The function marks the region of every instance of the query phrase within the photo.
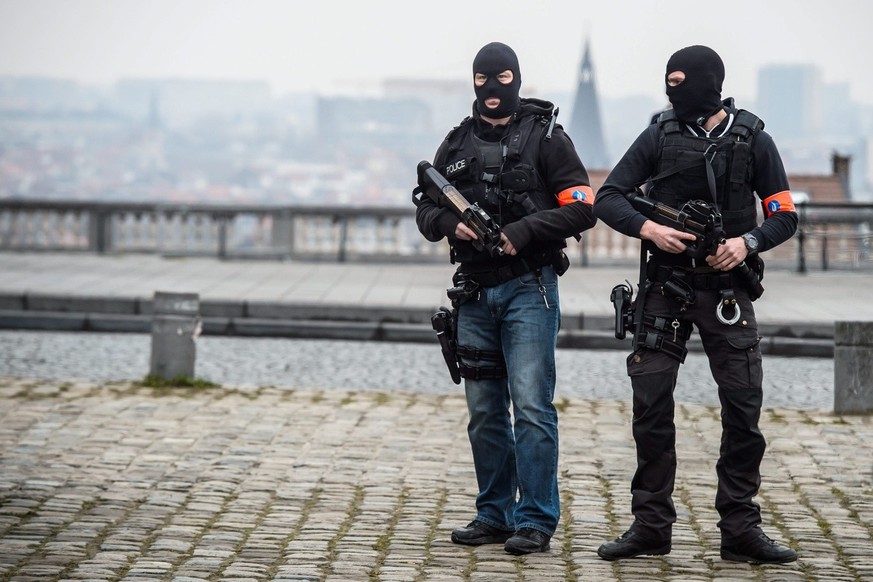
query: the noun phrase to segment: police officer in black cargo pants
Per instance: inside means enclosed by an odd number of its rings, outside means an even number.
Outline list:
[[[749,282],[764,273],[759,254],[789,239],[797,228],[797,218],[779,153],[760,119],[721,97],[724,68],[720,55],[706,46],[690,46],[676,52],[669,59],[665,72],[666,92],[672,106],[642,132],[610,174],[595,198],[595,216],[617,231],[641,239],[645,249],[644,306],[635,328],[634,351],[626,363],[633,390],[633,431],[637,452],[637,468],[631,484],[633,523],[620,537],[599,546],[598,556],[610,560],[669,553],[676,514],[672,499],[676,469],[675,434],[673,393],[692,327],[696,325],[717,384],[722,412],[722,439],[717,465],[718,486],[715,504],[720,515],[721,557],[725,560],[758,563],[783,563],[797,560],[795,551],[770,539],[761,529],[760,506],[753,501],[761,483],[760,466],[766,444],[758,425],[762,403],[762,366],[758,332],[752,303],[760,289]],[[629,199],[646,183],[648,198],[676,209],[693,200],[703,200],[721,216],[725,240],[709,255],[692,257],[688,251],[696,236],[664,225],[639,212]],[[756,208],[760,198],[764,209],[764,221],[758,225]]]

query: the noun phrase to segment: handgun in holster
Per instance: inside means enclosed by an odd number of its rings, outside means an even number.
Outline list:
[[[633,331],[634,325],[633,292],[630,283],[626,281],[625,283],[617,285],[611,290],[610,300],[613,304],[615,313],[615,337],[621,340],[625,339],[627,331]]]
[[[460,384],[461,377],[457,359],[457,325],[455,312],[445,307],[441,306],[437,312],[431,318],[432,327],[436,333],[441,346],[443,356],[451,377],[455,384]]]

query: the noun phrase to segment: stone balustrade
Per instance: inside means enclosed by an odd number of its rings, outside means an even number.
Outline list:
[[[433,244],[419,235],[414,220],[413,207],[343,207],[186,204],[0,199],[0,251],[73,250],[107,253],[139,252],[189,256],[210,255],[225,258],[259,258],[350,261],[445,261],[449,251],[445,241]],[[873,204],[833,204],[809,203],[798,205],[801,226],[796,237],[765,255],[768,264],[803,271],[818,262],[822,268],[864,269],[873,268],[871,253]],[[639,243],[600,223],[583,234],[581,242],[569,238],[567,253],[574,265],[636,264],[639,256]]]

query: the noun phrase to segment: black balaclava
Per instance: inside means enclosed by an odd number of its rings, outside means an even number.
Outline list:
[[[477,54],[473,62],[473,74],[480,73],[488,76],[485,84],[480,87],[473,86],[477,98],[476,107],[479,114],[494,119],[498,119],[510,116],[515,112],[519,105],[519,94],[521,79],[518,61],[516,54],[509,46],[498,42],[493,42],[484,46]],[[505,86],[498,81],[497,75],[509,69],[513,74],[513,81]],[[486,98],[500,98],[500,103],[496,109],[489,109],[484,105]]]
[[[708,118],[714,114],[722,107],[721,94],[725,71],[723,61],[713,49],[700,45],[694,45],[682,49],[674,53],[667,62],[665,77],[676,70],[685,73],[685,80],[676,86],[666,85],[666,93],[679,119],[688,123],[695,123],[702,126]]]

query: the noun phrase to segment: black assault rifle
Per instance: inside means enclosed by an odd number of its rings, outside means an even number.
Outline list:
[[[689,232],[697,237],[695,241],[684,241],[688,247],[686,253],[695,259],[716,254],[719,245],[723,244],[726,239],[721,213],[715,206],[702,200],[693,200],[686,202],[680,210],[671,207],[641,195],[638,190],[628,196],[633,206],[643,214],[658,223],[685,232]],[[734,268],[741,278],[753,302],[765,292],[760,282],[764,263],[755,255],[754,260],[759,269],[753,269],[744,261]]]
[[[475,249],[481,251],[487,251],[491,256],[504,254],[501,239],[501,231],[491,216],[476,203],[472,204],[427,161],[422,161],[417,165],[419,187],[413,193],[419,201],[424,193],[439,206],[449,208],[469,228],[476,234],[477,240],[471,241]]]
[[[715,206],[703,200],[692,200],[685,203],[680,210],[647,197],[637,190],[626,196],[634,208],[656,223],[695,235],[695,241],[683,241],[687,246],[686,253],[696,259],[715,254],[719,246],[725,242],[726,238],[721,214]],[[624,340],[626,331],[631,330],[636,334],[641,323],[642,303],[647,285],[645,278],[644,257],[641,257],[641,276],[639,294],[636,302],[632,302],[633,296],[631,285],[620,284],[613,288],[610,299],[614,303],[615,313],[615,337]],[[764,264],[756,257],[757,271],[749,267],[745,261],[735,268],[754,302],[765,291],[760,282]]]
[[[637,189],[627,197],[635,209],[659,224],[667,226],[683,232],[687,232],[697,236],[694,241],[684,241],[687,246],[686,253],[694,258],[699,259],[716,253],[719,245],[725,242],[725,234],[721,214],[714,206],[702,200],[692,200],[685,203],[679,210],[645,196]]]

